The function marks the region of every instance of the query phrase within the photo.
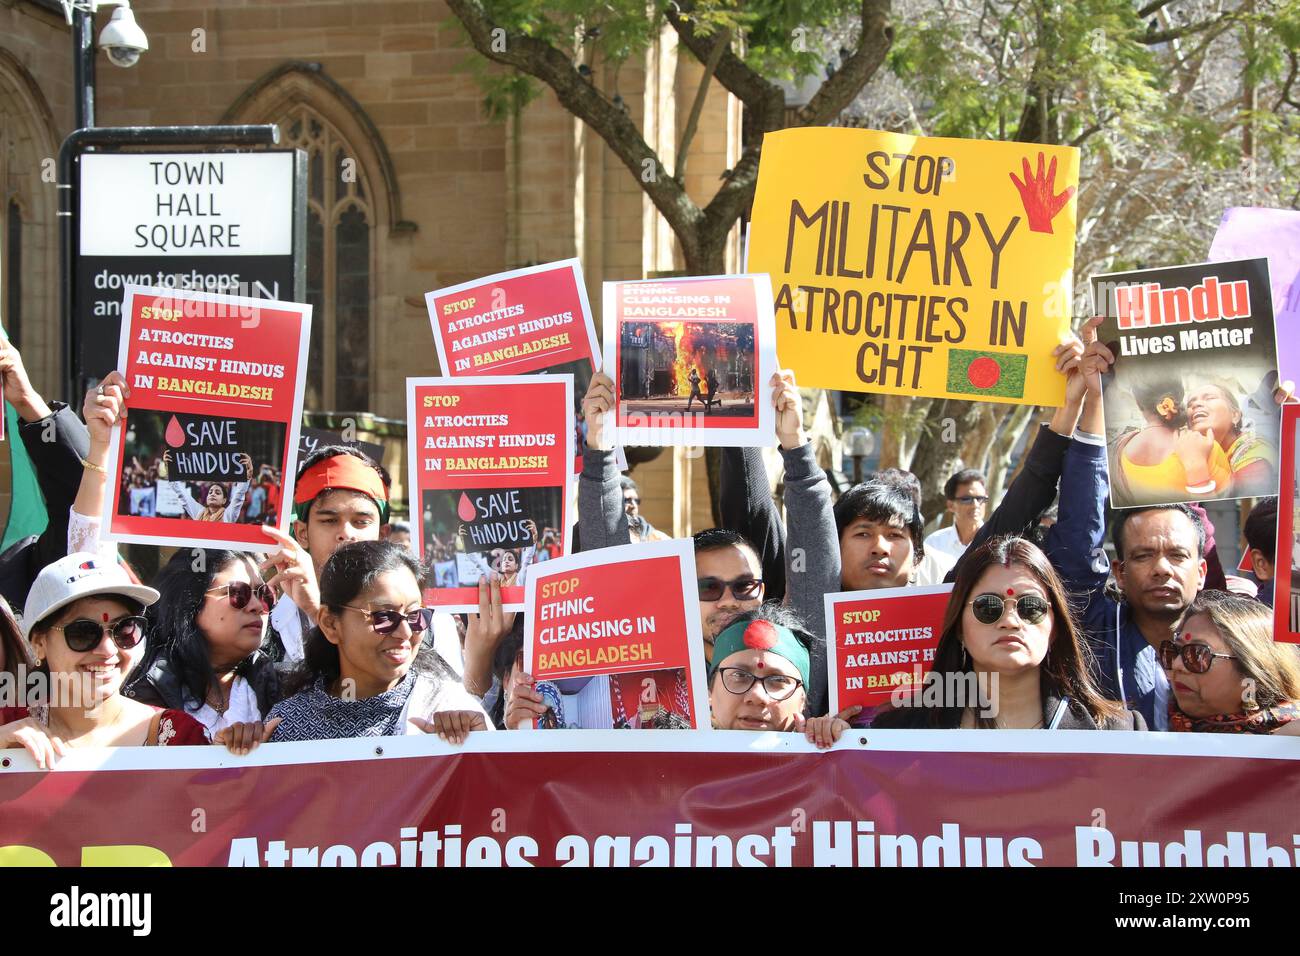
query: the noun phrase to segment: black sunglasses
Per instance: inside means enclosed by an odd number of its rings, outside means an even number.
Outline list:
[[[990,625],[998,623],[1003,617],[1007,604],[1014,603],[1017,613],[1021,620],[1028,624],[1036,624],[1042,621],[1051,609],[1049,602],[1038,595],[1028,594],[1013,598],[987,592],[978,596],[970,602],[975,619],[981,624]]]
[[[125,650],[136,646],[145,636],[147,621],[143,616],[129,616],[110,623],[102,623],[87,619],[78,619],[63,625],[52,626],[51,630],[62,631],[66,642],[70,650],[80,653],[89,651],[98,646],[102,639],[102,635],[107,632],[119,649]]]
[[[232,582],[226,585],[210,589],[204,593],[211,594],[226,591],[231,606],[239,611],[246,608],[255,594],[265,610],[270,610],[274,606],[276,599],[275,590],[270,585],[262,583],[255,586],[246,582]]]
[[[954,499],[956,502],[964,504],[981,503],[985,503],[989,500],[988,496],[964,495],[966,496],[960,496]]]
[[[1202,674],[1208,672],[1216,659],[1225,659],[1236,660],[1236,656],[1214,652],[1208,644],[1197,642],[1178,644],[1173,641],[1165,640],[1160,643],[1159,654],[1162,665],[1166,670],[1172,670],[1175,661],[1180,657],[1186,669],[1191,673]]]
[[[728,588],[737,600],[749,600],[759,595],[763,586],[763,580],[750,577],[738,578],[730,581],[714,577],[697,578],[698,597],[702,601],[716,601],[721,599]]]
[[[375,610],[345,605],[343,607],[368,615],[372,629],[377,633],[386,635],[395,632],[404,620],[408,624],[413,635],[420,634],[432,625],[433,609],[421,607],[408,612],[403,612],[391,609]]]

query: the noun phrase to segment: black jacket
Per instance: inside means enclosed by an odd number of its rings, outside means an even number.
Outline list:
[[[164,652],[145,672],[135,672],[128,679],[123,689],[126,695],[143,703],[170,709],[184,710],[187,703],[193,703],[179,674],[174,670]],[[281,688],[285,670],[262,650],[258,650],[243,661],[236,670],[236,675],[244,678],[253,690],[259,710],[264,717],[282,697]]]
[[[21,613],[31,586],[39,572],[48,564],[66,555],[69,513],[76,496],[83,472],[81,461],[89,454],[89,435],[86,427],[66,404],[55,402],[49,404],[53,412],[49,418],[30,423],[20,422],[19,431],[44,496],[49,522],[42,534],[29,536],[14,543],[0,555],[0,592],[16,612]]]
[[[1141,714],[1135,711],[1127,710],[1117,717],[1108,719],[1100,728],[1091,716],[1073,700],[1056,730],[1097,730],[1144,731],[1149,728]],[[872,722],[871,729],[934,729],[929,722],[931,710],[925,707],[906,707],[886,710],[879,713]],[[1047,727],[1052,720],[1060,702],[1056,697],[1049,695],[1043,700],[1043,726]]]

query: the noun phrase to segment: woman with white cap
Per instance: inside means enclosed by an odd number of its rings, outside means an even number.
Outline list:
[[[145,621],[140,612],[159,599],[157,590],[131,582],[124,570],[100,556],[83,552],[70,554],[42,569],[27,597],[22,627],[36,662],[36,672],[45,676],[35,687],[29,682],[27,706],[0,708],[0,748],[27,748],[41,769],[48,768],[73,747],[158,746],[208,743],[203,727],[186,713],[141,704],[119,693],[124,680],[144,651]]]

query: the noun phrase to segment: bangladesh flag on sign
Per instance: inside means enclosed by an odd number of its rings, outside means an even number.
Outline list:
[[[953,393],[984,395],[993,395],[1009,398],[1020,398],[1024,396],[1027,364],[1027,356],[960,349],[951,349],[948,354],[947,389]]]

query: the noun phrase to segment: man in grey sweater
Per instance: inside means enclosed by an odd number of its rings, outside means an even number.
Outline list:
[[[758,548],[734,529],[710,529],[696,535],[696,565],[706,660],[711,656],[713,638],[737,616],[760,605],[764,597],[763,570]],[[628,526],[621,495],[620,478],[612,451],[605,450],[601,422],[613,399],[613,384],[606,374],[598,373],[592,377],[582,408],[589,429],[579,489],[579,536],[584,551],[629,543]],[[810,564],[791,549],[787,549],[785,601],[816,637],[811,653],[812,666],[807,691],[810,716],[825,714],[828,700],[823,597],[827,590],[838,590],[839,559],[833,520],[822,530],[835,556],[832,565],[818,558]],[[795,391],[793,411],[784,412],[778,404],[778,438],[784,425],[790,445],[782,437],[782,451],[786,467],[786,504],[798,513],[799,526],[811,536],[818,534],[822,515],[830,515],[830,490],[823,471],[817,466],[803,430],[798,395]],[[791,482],[799,484],[799,492],[791,496]],[[808,554],[825,550],[805,545]]]

